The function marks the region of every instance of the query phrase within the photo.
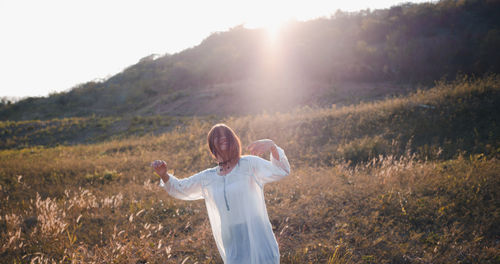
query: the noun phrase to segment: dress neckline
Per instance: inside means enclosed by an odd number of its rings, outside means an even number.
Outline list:
[[[217,176],[224,177],[230,175],[238,166],[239,168],[239,165],[241,158],[240,158],[234,167],[227,173],[223,175],[222,175],[219,173],[220,169],[220,168],[218,165],[216,168],[216,172]]]

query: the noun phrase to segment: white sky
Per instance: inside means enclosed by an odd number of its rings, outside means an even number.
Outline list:
[[[68,90],[78,84],[115,74],[153,53],[162,54],[168,53],[172,54],[197,45],[213,32],[224,31],[241,24],[251,27],[273,26],[288,19],[306,20],[318,17],[328,17],[338,9],[345,11],[356,11],[368,8],[372,9],[385,8],[398,4],[402,0],[343,1],[321,0],[289,1],[255,0],[138,0],[134,1],[126,0],[0,0],[0,96],[18,97],[33,96],[45,96],[52,92]],[[429,2],[420,0],[414,0],[410,2]]]

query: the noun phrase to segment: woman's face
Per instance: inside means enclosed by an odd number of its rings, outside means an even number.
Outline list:
[[[215,137],[214,143],[217,148],[222,151],[227,151],[229,147],[229,143],[227,138],[226,136],[222,134]]]
[[[238,138],[231,129],[223,125],[215,126],[212,128],[207,136],[209,148],[214,158],[219,162],[224,162],[239,159],[241,154],[240,150],[241,146]]]

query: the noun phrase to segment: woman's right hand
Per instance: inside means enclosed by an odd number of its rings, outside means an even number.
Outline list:
[[[157,174],[162,178],[164,182],[168,181],[169,177],[167,174],[167,165],[165,161],[161,160],[155,160],[152,164],[152,166]]]

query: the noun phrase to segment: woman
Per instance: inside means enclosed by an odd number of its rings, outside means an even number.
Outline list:
[[[203,171],[185,179],[178,179],[172,175],[167,174],[166,162],[158,160],[152,163],[156,172],[161,178],[160,186],[164,188],[171,196],[184,200],[205,199],[206,205],[211,226],[217,246],[224,263],[250,263],[254,264],[279,263],[279,249],[270,224],[264,199],[263,188],[266,183],[276,181],[288,175],[290,171],[290,166],[283,150],[275,145],[273,141],[268,139],[255,141],[248,146],[248,150],[254,155],[259,155],[271,151],[271,162],[256,156],[241,156],[241,145],[239,139],[232,129],[223,124],[216,124],[209,132],[207,138],[209,148],[213,156],[218,161],[218,166]]]

